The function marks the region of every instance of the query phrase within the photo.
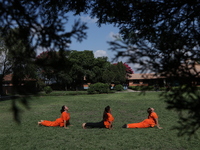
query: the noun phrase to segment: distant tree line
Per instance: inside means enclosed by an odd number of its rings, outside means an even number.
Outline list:
[[[51,85],[55,85],[61,90],[76,90],[81,87],[85,84],[89,83],[91,84],[99,82],[103,83],[107,83],[109,86],[111,83],[116,84],[126,84],[126,76],[131,73],[133,73],[132,69],[125,63],[120,62],[113,64],[109,62],[107,57],[101,57],[95,58],[93,52],[88,50],[80,51],[73,50],[71,51],[67,51],[61,54],[60,52],[54,51],[45,51],[40,54],[36,57],[35,62],[37,66],[36,70],[39,78],[43,80],[46,84]]]

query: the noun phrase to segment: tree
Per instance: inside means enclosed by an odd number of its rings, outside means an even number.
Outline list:
[[[126,81],[126,69],[123,63],[122,62],[118,62],[118,63],[111,64],[101,73],[103,73],[102,78],[104,83],[108,83],[109,84],[113,83],[116,84],[124,84]]]
[[[107,57],[97,57],[99,58],[94,58],[94,61],[93,66],[91,70],[94,73],[91,75],[86,77],[87,81],[91,83],[95,83],[100,82],[104,83],[108,83],[110,82],[105,82],[104,78],[104,74],[107,69],[109,68],[110,64],[110,62],[109,62]],[[111,76],[110,74],[107,75]]]
[[[24,81],[27,79],[34,79],[36,78],[34,61],[32,60],[35,58],[35,54],[32,48],[26,40],[23,41],[19,39],[15,36],[15,34],[19,34],[19,32],[18,28],[16,28],[9,31],[8,31],[7,35],[0,34],[4,45],[3,47],[3,51],[5,55],[4,58],[5,58],[4,62],[2,79],[4,77],[3,76],[9,73],[12,73],[12,82],[14,89],[12,94],[15,95],[16,93],[24,95],[36,93],[32,89],[22,87],[22,85],[27,86],[28,84]],[[14,114],[14,119],[18,122],[20,122],[19,113],[19,108],[17,107],[17,103],[21,103],[27,108],[29,108],[25,97],[24,97],[20,100],[22,101],[16,101],[14,98],[12,102],[12,107]]]
[[[123,63],[123,64],[126,69],[126,77],[130,77],[131,76],[129,75],[134,73],[132,69],[127,63]],[[117,63],[114,63],[115,66]]]
[[[126,68],[126,73],[129,74],[133,74],[134,72],[130,66],[126,63],[123,63],[123,64]]]
[[[35,67],[33,63],[33,60],[35,56],[35,54],[32,48],[28,46],[30,45],[28,44],[24,44],[28,41],[22,41],[15,37],[15,34],[18,34],[19,31],[18,28],[16,28],[6,32],[8,32],[8,34],[6,36],[2,34],[1,35],[1,58],[2,56],[1,63],[1,71],[2,75],[1,82],[3,81],[3,77],[8,74],[12,73],[13,75],[12,81],[15,86],[15,90],[14,93],[19,91],[22,92],[22,88],[18,88],[23,84],[24,84],[25,79],[29,78],[35,78]],[[31,91],[27,91],[25,92],[29,92]],[[15,74],[13,73],[16,72]]]
[[[117,62],[119,63],[116,63],[112,65],[111,66],[111,70],[113,71],[114,77],[113,82],[116,84],[124,84],[126,81],[126,69],[125,65],[121,62]]]
[[[69,73],[73,81],[72,82],[72,88],[77,90],[80,87],[84,84],[84,78],[86,77],[90,79],[92,77],[94,77],[94,73],[93,73],[92,69],[94,66],[94,56],[93,52],[88,50],[80,51],[72,50],[74,51],[71,51],[68,58],[70,63],[71,69],[70,67]]]
[[[10,58],[8,54],[8,49],[7,49],[3,40],[1,40],[0,43],[0,95],[4,95],[6,93],[3,93],[3,80],[5,76],[11,73],[12,66],[10,60],[9,60]]]
[[[77,89],[82,86],[85,82],[90,83],[95,83],[99,82],[108,83],[110,84],[112,82],[116,84],[121,83],[121,84],[125,83],[126,79],[126,72],[131,73],[131,68],[127,65],[122,63],[122,62],[114,64],[111,64],[107,59],[109,58],[105,57],[94,58],[93,52],[88,50],[82,51],[78,51],[72,50],[74,51],[69,51],[67,55],[64,56],[64,54],[60,55],[59,52],[53,51],[49,52],[49,51],[42,52],[41,54],[37,56],[36,60],[36,64],[40,66],[39,76],[43,78],[46,82],[49,81],[49,84],[54,83],[60,83],[60,85],[64,84],[65,83],[70,87],[73,89]],[[61,56],[65,57],[61,60]]]
[[[69,52],[63,52],[63,53],[55,51],[44,51],[36,57],[36,61],[35,62],[38,66],[38,72],[39,76],[42,80],[46,82],[46,84],[51,84],[56,83],[62,90],[67,89],[67,86],[72,82],[72,78],[70,77],[68,72],[70,69],[70,65],[69,61],[67,57]]]

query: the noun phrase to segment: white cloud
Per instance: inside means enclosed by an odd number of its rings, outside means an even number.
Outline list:
[[[97,18],[92,18],[89,16],[82,16],[80,17],[81,21],[89,23],[96,23],[97,22]]]
[[[116,40],[116,37],[120,36],[119,35],[119,33],[110,32],[107,38],[109,39],[107,40],[113,40],[111,41]]]
[[[107,52],[103,50],[98,50],[94,52],[94,56],[95,58],[100,57],[108,57]]]

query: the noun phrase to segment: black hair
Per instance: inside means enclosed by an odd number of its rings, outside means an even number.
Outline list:
[[[107,114],[109,112],[110,108],[110,106],[109,106],[105,107],[105,109],[103,115],[103,120],[107,120],[108,117]]]
[[[151,113],[152,109],[151,111],[151,108],[148,108],[147,111],[149,113]]]
[[[65,106],[64,104],[61,108],[60,113],[61,111],[61,113],[65,111]]]
[[[108,107],[105,107],[105,112],[107,112],[108,113],[110,109],[110,106],[106,106]]]

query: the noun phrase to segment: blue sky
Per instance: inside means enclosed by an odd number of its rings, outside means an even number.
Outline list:
[[[70,45],[70,49],[73,50],[81,51],[85,50],[89,50],[93,51],[95,57],[107,56],[110,62],[113,59],[116,52],[109,50],[110,45],[106,42],[111,41],[113,41],[114,40],[113,35],[118,35],[120,30],[112,25],[103,25],[100,27],[98,27],[96,22],[97,20],[98,19],[93,19],[88,16],[83,16],[75,17],[71,15],[69,19],[70,19],[69,24],[74,22],[74,19],[76,19],[80,18],[82,20],[80,21],[86,22],[88,27],[87,34],[87,39],[83,40],[81,43],[76,41],[77,40],[73,39],[71,44]],[[135,66],[134,65],[129,63],[129,66],[134,70],[132,71],[136,72]],[[118,61],[126,62],[126,59],[121,59]]]

